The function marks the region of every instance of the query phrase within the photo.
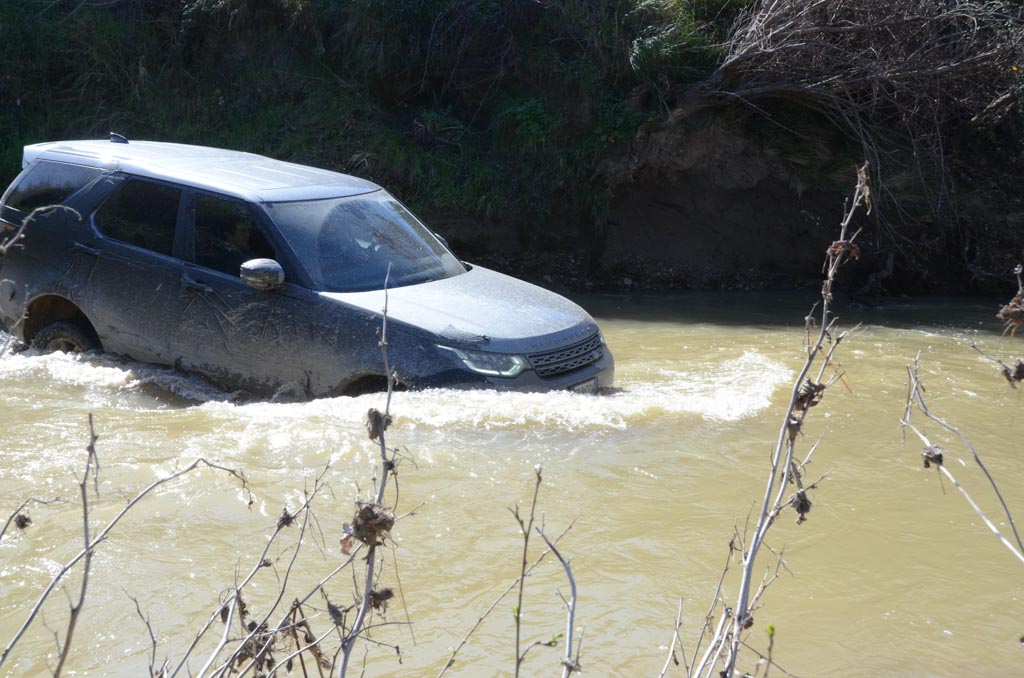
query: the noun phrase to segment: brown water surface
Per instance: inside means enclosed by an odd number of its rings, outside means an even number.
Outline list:
[[[544,465],[538,515],[552,535],[575,523],[561,543],[579,585],[578,626],[585,626],[582,659],[588,676],[657,676],[664,664],[680,597],[684,598],[683,640],[692,648],[720,573],[733,530],[760,500],[770,453],[801,357],[802,321],[814,295],[734,294],[582,298],[597,318],[616,356],[618,391],[604,396],[440,391],[396,394],[389,442],[400,447],[398,512],[416,511],[398,523],[381,582],[402,591],[373,637],[355,656],[371,675],[436,675],[466,632],[517,575],[522,541],[508,507],[529,504],[534,466]],[[109,521],[138,489],[202,456],[245,472],[256,500],[250,509],[237,481],[211,470],[193,473],[139,504],[98,549],[68,675],[148,675],[150,642],[133,597],[158,638],[157,662],[177,663],[197,630],[218,610],[221,593],[256,561],[283,507],[295,508],[318,473],[330,482],[315,504],[318,523],[300,552],[284,605],[343,561],[337,543],[356,499],[372,491],[377,451],[363,427],[367,408],[383,406],[380,395],[292,404],[234,403],[224,394],[172,372],[107,357],[18,354],[0,358],[4,389],[0,490],[5,516],[27,497],[66,501],[30,509],[33,525],[0,541],[0,641],[7,644],[54,573],[81,548],[81,507],[77,495],[90,413],[95,417],[101,466],[93,530]],[[750,643],[764,649],[767,624],[775,625],[774,657],[784,669],[802,676],[1020,676],[1024,662],[1024,567],[994,538],[956,490],[922,465],[917,440],[903,443],[898,425],[906,392],[905,366],[919,351],[931,407],[968,434],[1024,521],[1024,457],[1019,434],[1024,401],[969,345],[973,340],[1004,356],[1021,354],[1024,339],[1001,335],[993,303],[946,299],[890,304],[875,310],[843,310],[843,324],[864,323],[840,352],[844,378],[809,415],[802,451],[823,435],[810,474],[831,474],[816,493],[807,524],[797,526],[788,512],[768,538],[789,564],[758,610]],[[481,626],[447,675],[510,675],[513,662],[513,600],[509,597]],[[543,563],[529,580],[522,613],[526,640],[547,640],[565,625],[559,591],[569,591],[562,570],[554,560]],[[60,592],[0,670],[0,675],[45,675],[56,660],[51,629],[63,631],[69,600]],[[970,457],[949,435],[934,434],[948,450],[946,462],[1005,533],[1007,526]],[[290,553],[287,539],[270,550],[276,566],[262,571],[250,593],[250,605],[263,610],[275,596]],[[525,675],[557,675],[559,650],[537,647],[528,654]],[[325,586],[331,599],[344,607],[354,600],[351,574],[344,573]],[[323,597],[312,598],[315,631],[329,630]],[[194,675],[206,660],[201,650],[189,665]],[[68,579],[70,595],[77,595],[79,574]],[[734,597],[737,582],[729,578],[725,595]]]

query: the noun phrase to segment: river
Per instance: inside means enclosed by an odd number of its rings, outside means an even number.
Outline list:
[[[559,543],[579,585],[577,627],[585,627],[581,657],[587,676],[657,676],[665,662],[681,597],[685,649],[692,648],[719,577],[731,537],[757,504],[791,383],[802,362],[803,321],[814,294],[733,293],[580,298],[598,320],[617,359],[617,391],[603,396],[440,391],[396,393],[388,441],[401,449],[396,510],[401,515],[386,553],[382,583],[396,590],[385,621],[353,657],[371,675],[436,675],[477,619],[518,574],[522,543],[510,506],[528,510],[536,465],[544,469],[536,516],[553,536],[572,526]],[[296,404],[240,403],[192,378],[107,356],[25,355],[0,357],[3,418],[0,492],[7,515],[28,497],[62,502],[29,506],[30,527],[9,530],[0,543],[0,640],[7,644],[50,579],[82,546],[79,489],[92,412],[97,434],[99,500],[93,500],[92,530],[107,523],[140,488],[201,456],[245,473],[254,501],[225,473],[200,469],[163,488],[135,507],[98,549],[66,675],[147,675],[151,643],[135,601],[157,638],[156,660],[177,664],[197,630],[218,610],[222,593],[255,564],[284,506],[294,510],[320,473],[328,484],[314,502],[316,516],[289,582],[289,601],[344,561],[338,543],[356,499],[370,496],[378,452],[363,426],[368,408],[384,406],[380,394]],[[1007,335],[993,316],[999,300],[896,300],[877,309],[840,309],[843,327],[863,323],[838,351],[844,377],[809,414],[800,451],[822,438],[809,469],[812,477],[827,473],[803,526],[787,511],[770,532],[767,544],[784,553],[787,568],[768,590],[752,630],[751,645],[765,649],[768,623],[775,627],[773,658],[787,671],[804,676],[1017,676],[1024,661],[1024,568],[992,535],[954,487],[922,464],[920,443],[899,431],[907,385],[905,367],[918,352],[932,410],[958,425],[971,438],[1020,519],[1024,521],[1024,453],[1018,441],[1022,391],[1010,389],[995,367],[969,348],[972,341],[1007,358],[1024,352],[1024,338]],[[483,622],[446,675],[510,675],[515,655],[511,596]],[[559,563],[548,557],[528,580],[522,614],[524,641],[547,640],[563,629],[568,585]],[[70,598],[58,592],[0,671],[2,675],[44,675],[56,661],[53,631],[64,632]],[[969,455],[952,438],[929,429],[947,450],[946,463],[1005,532],[1006,524]],[[275,596],[298,527],[275,542],[247,600],[257,613]],[[558,675],[560,649],[534,647],[525,658],[524,675]],[[325,586],[332,601],[347,607],[356,596],[347,569]],[[330,629],[323,597],[309,600],[314,632]],[[78,594],[80,569],[67,579],[72,600]],[[724,595],[734,598],[737,581],[729,576]],[[189,665],[194,675],[206,657],[199,652]]]

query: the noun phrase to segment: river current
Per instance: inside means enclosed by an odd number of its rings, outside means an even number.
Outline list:
[[[602,396],[443,391],[396,393],[388,443],[401,449],[396,512],[404,515],[394,528],[381,580],[397,594],[354,659],[371,675],[436,675],[485,610],[518,575],[523,541],[509,507],[529,508],[535,467],[544,469],[536,516],[550,536],[571,528],[559,542],[580,588],[576,625],[585,628],[581,657],[587,676],[657,676],[664,664],[681,598],[684,649],[689,652],[700,630],[733,535],[760,501],[771,452],[802,356],[803,320],[815,298],[812,294],[737,293],[586,297],[578,300],[597,318],[617,361],[617,389]],[[338,544],[358,498],[368,499],[379,473],[376,445],[366,436],[366,410],[384,405],[381,394],[286,404],[243,401],[172,371],[105,356],[35,355],[29,352],[0,357],[3,420],[0,492],[6,516],[28,497],[55,502],[29,505],[27,529],[10,527],[0,543],[0,638],[6,646],[51,578],[82,546],[80,482],[92,413],[97,435],[99,499],[90,493],[92,530],[105,526],[140,488],[202,457],[245,473],[253,500],[234,478],[210,469],[190,473],[139,503],[98,548],[66,675],[147,676],[152,642],[134,601],[156,635],[156,663],[177,664],[197,631],[219,609],[222,593],[257,562],[283,508],[294,510],[320,474],[328,484],[314,502],[316,515],[287,586],[290,601],[344,561]],[[841,327],[859,324],[838,352],[843,377],[808,416],[799,450],[818,444],[809,475],[825,475],[804,525],[787,511],[773,528],[767,541],[787,562],[756,614],[750,644],[767,648],[767,624],[774,625],[773,657],[783,669],[800,676],[1017,676],[1024,664],[1024,568],[993,536],[953,486],[922,464],[920,443],[899,431],[907,387],[906,365],[918,354],[931,409],[961,428],[981,454],[1019,520],[1024,521],[1024,455],[1019,436],[1024,391],[1011,389],[995,367],[970,348],[972,342],[1007,359],[1024,354],[1024,338],[1007,335],[994,317],[999,300],[898,300],[874,309],[840,308]],[[501,601],[459,654],[447,676],[511,675],[514,660],[513,597]],[[69,598],[76,599],[82,571],[76,569],[14,650],[0,675],[46,675],[57,660],[53,632],[65,633]],[[548,557],[528,579],[522,613],[524,640],[548,640],[564,628],[567,581],[558,562]],[[1005,533],[1006,523],[969,454],[949,435],[928,430],[947,451],[945,463]],[[295,535],[286,531],[248,595],[257,612],[276,596]],[[524,675],[557,675],[561,650],[535,646],[526,657]],[[325,585],[331,600],[347,607],[356,596],[347,570]],[[331,627],[322,595],[310,601],[315,632]],[[729,576],[723,594],[734,599],[737,581]],[[189,665],[194,675],[206,659],[199,651]]]

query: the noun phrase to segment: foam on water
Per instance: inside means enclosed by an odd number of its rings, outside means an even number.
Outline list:
[[[397,393],[393,407],[399,424],[411,427],[441,428],[462,427],[489,430],[557,427],[564,430],[620,429],[663,416],[687,414],[715,421],[737,421],[753,415],[768,406],[773,391],[793,377],[791,369],[753,349],[739,357],[699,363],[666,363],[636,364],[618,375],[617,389],[598,398],[565,392],[515,393],[488,391],[433,390]],[[141,410],[198,405],[203,415],[220,421],[246,438],[259,438],[271,448],[294,449],[305,428],[322,443],[323,428],[360,426],[369,407],[383,408],[384,394],[326,399],[297,403],[243,402],[234,394],[223,392],[196,378],[185,376],[172,370],[107,356],[35,355],[31,352],[4,355],[0,361],[0,378],[32,385],[48,381],[59,387],[82,388],[89,404]],[[303,421],[304,427],[294,427],[295,421]]]
[[[773,391],[792,377],[792,372],[781,363],[752,350],[740,357],[702,365],[690,370],[658,368],[656,378],[622,375],[617,390],[599,397],[578,395],[567,392],[521,393],[474,391],[431,390],[396,394],[393,406],[398,424],[410,427],[500,429],[557,427],[564,430],[603,428],[620,429],[661,416],[688,414],[719,421],[733,421],[749,417],[768,406]],[[325,399],[299,404],[254,403],[241,405],[212,401],[201,406],[213,416],[236,420],[243,418],[273,426],[283,424],[285,420],[306,419],[312,424],[319,420],[345,425],[361,425],[368,407],[383,407],[384,398],[380,393],[356,398]]]
[[[170,404],[191,404],[231,398],[232,394],[226,393],[199,379],[186,376],[171,369],[132,361],[106,354],[96,355],[79,355],[60,353],[41,354],[29,350],[22,353],[5,353],[0,359],[0,377],[7,382],[20,381],[28,384],[51,383],[58,387],[82,387],[88,391],[87,399],[97,404],[103,404],[104,400],[117,395],[133,394],[152,397],[151,405],[170,400]]]

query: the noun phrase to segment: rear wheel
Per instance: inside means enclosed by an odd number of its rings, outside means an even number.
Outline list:
[[[46,352],[60,351],[70,353],[78,353],[96,350],[100,348],[99,342],[90,333],[79,326],[69,322],[59,321],[45,326],[36,333],[31,342],[31,347]]]

